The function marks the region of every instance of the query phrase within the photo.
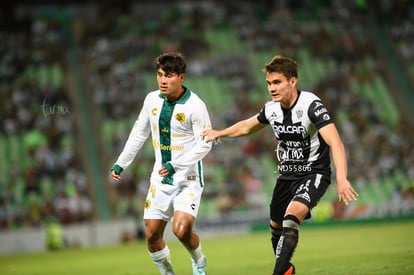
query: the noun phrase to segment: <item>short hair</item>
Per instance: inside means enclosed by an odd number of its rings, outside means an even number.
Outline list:
[[[277,55],[272,58],[273,59],[264,65],[263,72],[266,73],[272,73],[274,72],[283,74],[287,79],[289,79],[293,77],[297,78],[298,76],[298,65],[296,61],[287,57],[281,56],[282,55]]]
[[[186,62],[185,57],[182,53],[176,52],[166,52],[168,53],[164,53],[157,57],[156,62],[156,67],[157,71],[160,68],[166,72],[167,73],[173,73],[180,74],[185,73],[186,69]]]

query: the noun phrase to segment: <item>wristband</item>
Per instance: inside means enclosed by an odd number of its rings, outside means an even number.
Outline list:
[[[171,176],[175,174],[175,170],[172,164],[168,162],[166,163],[164,163],[163,166],[168,170],[169,174],[169,176]]]
[[[118,175],[120,175],[123,170],[124,169],[120,166],[116,164],[115,163],[111,169],[111,171],[113,171]]]

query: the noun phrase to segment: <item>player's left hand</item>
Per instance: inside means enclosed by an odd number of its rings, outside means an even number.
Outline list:
[[[337,187],[338,197],[339,202],[343,202],[345,205],[349,205],[350,202],[358,200],[357,199],[357,198],[359,195],[353,188],[349,181],[345,179],[345,180],[338,181]]]
[[[160,176],[165,178],[168,177],[169,177],[169,172],[166,167],[163,166],[158,172]]]

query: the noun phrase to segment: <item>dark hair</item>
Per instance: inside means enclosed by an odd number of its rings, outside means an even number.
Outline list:
[[[174,52],[167,52],[169,53],[164,53],[157,57],[156,63],[156,67],[157,71],[160,68],[166,72],[167,73],[175,73],[180,74],[185,73],[186,69],[186,61],[184,56],[182,53]]]
[[[270,62],[266,63],[263,69],[264,74],[265,73],[273,73],[271,72],[282,73],[288,80],[292,77],[298,77],[298,67],[297,62],[292,59],[279,55],[275,55]]]

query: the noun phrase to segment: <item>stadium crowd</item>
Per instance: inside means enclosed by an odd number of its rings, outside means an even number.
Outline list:
[[[83,57],[88,87],[93,99],[89,110],[97,112],[102,132],[95,137],[102,140],[103,163],[109,168],[121,150],[147,90],[156,89],[155,76],[146,72],[153,72],[154,59],[161,51],[180,50],[188,55],[188,80],[195,76],[213,76],[217,81],[230,80],[230,89],[221,91],[231,98],[224,109],[214,106],[209,106],[214,127],[219,128],[253,114],[267,99],[263,84],[256,81],[263,64],[254,65],[256,53],[265,53],[267,60],[277,53],[289,55],[298,60],[301,67],[310,69],[299,72],[299,88],[314,91],[323,98],[337,120],[348,153],[349,175],[361,195],[358,203],[347,209],[338,209],[333,196],[329,196],[334,210],[332,218],[340,219],[414,214],[414,150],[410,144],[414,144],[414,133],[410,129],[410,122],[401,114],[396,121],[386,121],[379,101],[360,92],[362,85],[375,83],[379,79],[386,83],[388,65],[377,49],[366,12],[373,4],[368,0],[366,6],[356,4],[364,1],[330,1],[329,7],[310,1],[295,3],[287,1],[270,1],[274,8],[267,8],[259,3],[222,4],[207,1],[199,3],[174,3],[155,19],[150,11],[147,16],[137,16],[139,5],[116,6],[105,4],[78,10],[78,15],[71,19],[70,24]],[[2,230],[17,227],[38,226],[52,217],[65,224],[86,221],[93,219],[94,201],[80,154],[76,146],[76,119],[65,79],[68,70],[64,53],[67,48],[68,33],[64,24],[34,14],[32,18],[15,18],[14,30],[2,30],[1,61],[0,71],[1,85],[1,138],[4,149],[12,141],[24,136],[24,151],[19,158],[3,153],[0,200],[0,223]],[[270,132],[216,145],[205,161],[207,185],[200,215],[217,215],[234,211],[252,211],[267,213],[268,196],[274,184],[273,173],[276,168],[275,157],[268,153],[273,138]],[[125,173],[122,182],[114,187],[114,218],[140,218],[148,179],[144,177],[152,166],[151,150],[145,150]],[[374,5],[379,9],[371,11],[380,26],[384,17],[393,25],[389,28],[384,27],[402,58],[413,61],[413,38],[414,6],[407,1],[386,1],[388,5]],[[235,32],[244,51],[218,52],[215,48],[221,41],[208,41],[205,34],[217,29]],[[390,187],[382,197],[375,191],[381,185]],[[414,76],[414,70],[408,61],[407,70]],[[250,97],[255,92],[263,96],[259,98]],[[208,93],[207,89],[198,93]]]
[[[46,222],[54,220],[67,224],[90,220],[92,216],[92,202],[89,196],[87,179],[82,167],[75,145],[76,135],[73,109],[65,81],[65,56],[62,51],[67,43],[64,30],[59,23],[44,16],[34,17],[24,14],[6,29],[0,31],[1,40],[0,91],[1,103],[0,116],[2,121],[0,131],[1,150],[0,209],[0,229],[13,229],[42,226]]]

